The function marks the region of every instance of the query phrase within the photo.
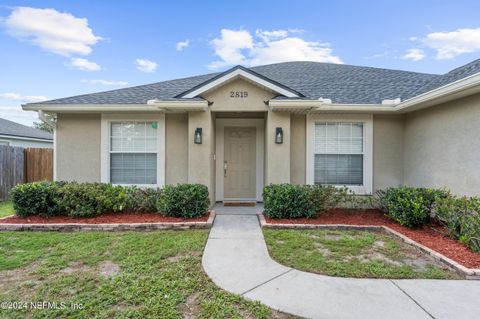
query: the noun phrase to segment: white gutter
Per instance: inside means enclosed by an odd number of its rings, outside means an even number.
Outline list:
[[[51,139],[43,138],[39,138],[20,136],[16,135],[0,134],[0,139],[9,139],[22,140],[31,141],[48,142],[53,143],[53,140]]]
[[[186,111],[207,111],[209,103],[205,100],[187,101],[169,101],[157,100],[155,99],[147,101],[147,105],[151,106],[155,106],[156,108],[161,110],[173,112],[177,111],[181,112]]]
[[[324,100],[271,100],[267,103],[272,110],[283,111],[298,111],[302,110],[312,112],[333,112],[338,111],[343,112],[366,113],[373,113],[377,112],[382,113],[395,111],[395,105],[372,104],[337,104],[325,103]]]
[[[110,111],[114,112],[121,111],[158,111],[158,107],[141,104],[65,104],[26,104],[22,105],[22,109],[26,111],[32,111],[57,112],[84,112],[101,111],[106,112]]]
[[[404,101],[396,106],[396,112],[403,113],[420,109],[436,104],[442,103],[480,92],[480,72],[472,75],[424,93]]]

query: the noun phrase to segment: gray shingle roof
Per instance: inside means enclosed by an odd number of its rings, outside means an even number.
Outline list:
[[[53,135],[49,133],[30,127],[11,121],[4,119],[0,118],[0,135],[6,135],[20,137],[35,138],[42,139],[53,140]]]
[[[302,94],[309,99],[317,99],[321,97],[331,99],[333,103],[350,104],[379,104],[385,99],[393,99],[400,98],[404,100],[433,89],[473,74],[480,72],[480,59],[442,75],[429,74],[387,69],[369,67],[312,62],[287,62],[254,67],[249,69]],[[221,73],[213,73],[203,75],[114,90],[59,99],[44,102],[40,104],[143,104],[152,99],[168,100],[175,99],[178,95],[215,77]]]

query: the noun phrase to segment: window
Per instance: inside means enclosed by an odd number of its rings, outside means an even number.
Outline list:
[[[363,170],[364,164],[364,122],[315,122],[314,135],[314,184],[320,184],[343,185],[364,185],[364,174]]]
[[[10,144],[10,142],[6,140],[0,140],[0,146],[9,146]]]
[[[127,121],[123,122],[110,122],[110,182],[114,184],[157,184],[157,122],[139,121]]]

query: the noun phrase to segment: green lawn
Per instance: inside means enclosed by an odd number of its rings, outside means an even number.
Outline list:
[[[284,314],[273,311],[257,302],[252,302],[221,290],[208,279],[201,266],[201,256],[208,235],[208,231],[164,231],[162,232],[138,233],[130,232],[118,233],[90,232],[76,233],[6,232],[0,233],[0,301],[11,301],[24,302],[39,301],[56,302],[59,309],[39,310],[0,310],[0,318],[212,318],[289,318]]]
[[[265,229],[264,234],[272,258],[285,265],[301,270],[334,276],[366,278],[425,278],[448,279],[460,279],[456,273],[445,269],[436,263],[432,258],[420,253],[413,248],[396,240],[390,236],[379,233],[363,231],[304,230],[279,230]]]
[[[3,217],[11,215],[12,215],[16,212],[14,212],[12,202],[8,201],[4,201],[6,202],[0,202],[0,218]]]

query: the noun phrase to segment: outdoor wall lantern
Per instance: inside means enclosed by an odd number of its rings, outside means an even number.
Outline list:
[[[194,139],[194,143],[197,144],[202,144],[202,128],[196,128],[195,130]]]
[[[283,144],[283,129],[281,127],[277,127],[276,129],[275,138],[275,143],[278,144]]]

